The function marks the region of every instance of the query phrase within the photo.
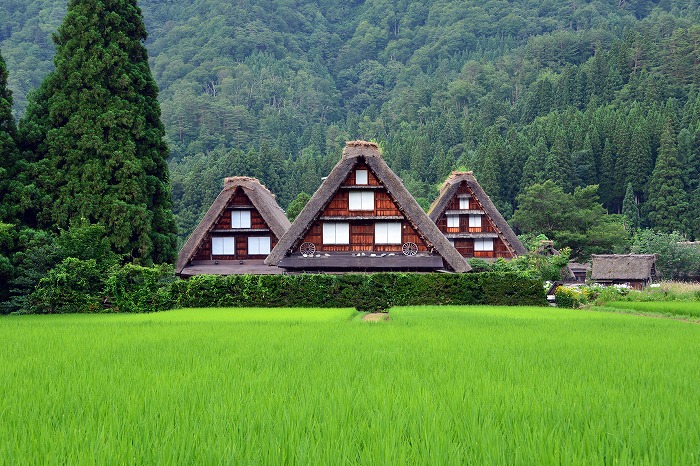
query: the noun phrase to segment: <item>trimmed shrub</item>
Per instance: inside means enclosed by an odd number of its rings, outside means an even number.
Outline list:
[[[364,312],[379,312],[394,306],[417,305],[460,305],[481,304],[504,305],[545,305],[546,301],[542,281],[522,273],[502,272],[459,274],[432,273],[426,274],[388,272],[372,274],[342,274],[338,275],[322,274],[280,275],[232,275],[228,276],[202,275],[175,282],[172,287],[174,303],[180,307],[352,307]]]
[[[164,265],[152,267],[144,267],[132,264],[128,264],[121,267],[114,267],[107,278],[105,288],[108,299],[107,304],[111,306],[113,311],[138,313],[143,312],[153,312],[161,310],[172,309],[174,305],[172,297],[171,286],[175,279],[172,266]]]

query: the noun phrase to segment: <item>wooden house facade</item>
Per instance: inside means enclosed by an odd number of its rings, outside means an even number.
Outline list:
[[[223,189],[183,247],[178,257],[177,274],[185,277],[199,274],[280,273],[281,271],[264,265],[264,260],[291,224],[278,204],[273,194],[256,179],[249,177],[230,177],[225,179]]]
[[[471,172],[453,172],[443,184],[438,197],[431,206],[428,215],[463,257],[472,258],[494,259],[499,258],[511,259],[528,252],[488,196],[481,187]]]
[[[342,157],[268,257],[266,263],[290,270],[307,271],[377,271],[381,270],[414,271],[448,270],[462,272],[469,270],[469,266],[445,238],[382,159],[377,144],[360,141],[354,141],[347,144]]]

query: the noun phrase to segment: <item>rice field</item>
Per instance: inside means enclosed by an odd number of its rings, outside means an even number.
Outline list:
[[[145,315],[6,316],[0,319],[0,464],[665,464],[700,464],[700,325],[691,323],[621,314],[547,308],[507,307],[409,307],[392,309],[389,322],[368,323],[352,309],[188,309]]]
[[[700,301],[616,301],[607,303],[606,306],[621,309],[636,311],[644,313],[655,313],[672,315],[693,317],[695,318],[700,317]]]

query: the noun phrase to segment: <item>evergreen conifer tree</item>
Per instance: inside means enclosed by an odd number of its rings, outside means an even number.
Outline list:
[[[562,129],[558,129],[546,160],[545,167],[547,174],[547,178],[552,180],[566,192],[572,192],[574,185],[574,168],[570,151],[565,135]]]
[[[2,54],[0,54],[0,222],[13,220],[16,203],[12,199],[13,181],[15,176],[18,153],[16,143],[16,128],[14,119],[12,115],[12,96],[11,92],[7,87],[7,81],[8,75]]]
[[[687,230],[689,207],[687,195],[684,189],[682,178],[682,171],[677,159],[676,148],[676,143],[671,121],[668,119],[661,137],[661,144],[655,167],[649,182],[649,190],[648,199],[645,206],[648,213],[647,217],[652,227],[659,231],[670,233],[676,231],[683,233]]]
[[[29,105],[20,127],[23,148],[33,153],[32,176],[41,195],[35,209],[36,226],[43,228],[68,228],[72,219],[81,218],[106,226],[114,251],[143,264],[173,262],[177,254],[175,230],[166,159],[168,155],[157,97],[158,90],[149,68],[147,52],[143,44],[147,35],[137,0],[69,0],[65,18],[54,38],[57,48],[54,60],[55,70],[47,77]]]
[[[631,182],[628,182],[625,196],[623,200],[622,209],[622,214],[626,219],[626,226],[630,232],[638,229],[640,225],[640,220],[639,211],[635,197],[633,187]]]

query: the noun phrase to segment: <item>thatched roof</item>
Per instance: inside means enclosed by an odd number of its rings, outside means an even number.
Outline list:
[[[277,238],[281,238],[291,225],[284,212],[278,204],[274,195],[255,178],[242,176],[224,178],[224,187],[204,216],[179,253],[176,273],[180,273],[195,254],[200,244],[235,194],[237,187],[242,189]]]
[[[297,217],[290,228],[280,240],[266,260],[266,264],[277,265],[304,235],[326,207],[356,164],[364,160],[387,190],[405,217],[455,272],[466,272],[472,269],[426,214],[405,187],[402,181],[388,166],[382,158],[377,144],[364,141],[352,141],[347,143],[340,160],[320,186]]]
[[[472,172],[463,172],[455,171],[446,179],[440,189],[440,193],[429,209],[428,214],[433,222],[437,222],[440,217],[445,211],[451,200],[453,199],[462,183],[466,183],[474,194],[483,207],[486,214],[494,223],[500,238],[503,240],[507,247],[515,253],[514,255],[522,255],[527,253],[526,249],[514,232],[477,181]]]
[[[591,278],[595,280],[650,280],[655,273],[655,265],[658,255],[654,254],[630,254],[626,255],[592,255],[592,267]]]

